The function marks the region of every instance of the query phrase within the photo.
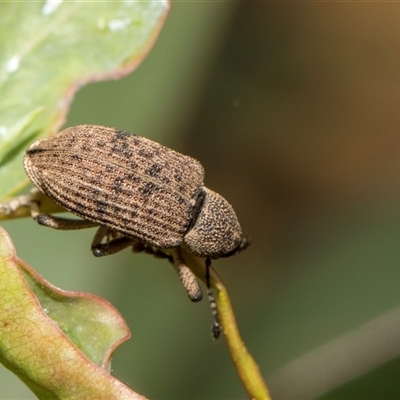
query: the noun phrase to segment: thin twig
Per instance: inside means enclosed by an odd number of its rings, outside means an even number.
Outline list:
[[[29,205],[30,202],[36,202],[40,204],[40,210],[45,213],[49,213],[65,212],[66,210],[61,207],[48,197],[35,188],[30,191],[32,192],[25,195],[21,195],[4,201],[0,203],[0,220],[5,220],[19,218],[24,217],[28,217],[31,215]]]
[[[269,400],[271,399],[265,383],[257,365],[241,339],[229,297],[226,289],[217,273],[210,267],[210,284],[217,294],[218,315],[222,325],[222,329],[234,364],[238,374],[247,392],[251,399],[264,400]],[[182,250],[184,258],[197,277],[205,282],[206,276],[205,260],[194,256]]]

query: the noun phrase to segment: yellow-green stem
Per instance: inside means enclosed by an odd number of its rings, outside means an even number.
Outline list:
[[[210,284],[217,294],[216,299],[218,307],[218,314],[223,330],[224,335],[234,364],[240,378],[247,392],[251,399],[262,400],[271,400],[269,392],[257,365],[253,358],[245,346],[240,336],[231,303],[226,289],[217,273],[210,267]],[[205,282],[205,260],[194,256],[183,250],[183,256],[190,267],[199,279]]]

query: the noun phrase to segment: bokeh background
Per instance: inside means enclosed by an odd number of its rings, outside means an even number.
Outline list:
[[[146,136],[200,160],[206,169],[206,185],[222,194],[234,205],[245,232],[253,237],[253,245],[239,256],[214,262],[230,293],[243,339],[259,364],[275,399],[391,399],[400,398],[400,327],[397,308],[400,304],[400,73],[400,4],[391,2],[258,2],[176,2],[152,51],[137,70],[123,80],[89,85],[78,92],[65,126],[87,123],[114,126]],[[93,231],[57,232],[38,226],[29,219],[4,223],[17,248],[18,254],[51,282],[64,289],[91,292],[106,298],[121,311],[132,331],[132,338],[115,351],[112,373],[151,399],[241,399],[247,397],[236,375],[223,340],[213,343],[210,332],[211,318],[207,301],[191,305],[173,269],[164,261],[125,252],[96,260],[89,250]],[[0,399],[34,399],[32,395],[8,370],[0,368]]]

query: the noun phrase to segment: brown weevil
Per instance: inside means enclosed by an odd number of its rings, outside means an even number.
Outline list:
[[[241,227],[232,206],[221,196],[203,185],[204,169],[198,161],[150,140],[122,130],[101,126],[83,125],[65,129],[53,137],[36,141],[27,149],[24,159],[24,167],[28,176],[40,190],[65,209],[82,218],[78,220],[57,217],[40,212],[40,204],[31,204],[32,215],[39,224],[58,229],[80,229],[98,226],[97,231],[92,242],[91,249],[95,256],[110,255],[130,246],[136,251],[143,251],[168,258],[175,266],[191,300],[198,301],[203,296],[196,278],[187,266],[180,252],[181,247],[193,255],[206,259],[208,266],[211,259],[229,256],[248,246],[248,239],[243,236]]]

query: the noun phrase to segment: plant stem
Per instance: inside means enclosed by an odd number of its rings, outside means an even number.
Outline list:
[[[251,399],[264,400],[271,400],[267,387],[259,370],[258,366],[246,347],[240,336],[232,307],[227,290],[217,273],[210,267],[210,283],[212,288],[216,291],[217,295],[216,299],[218,307],[218,314],[229,351],[238,374],[247,392]],[[189,266],[200,280],[205,282],[206,273],[205,260],[194,256],[183,250],[182,254]]]
[[[40,206],[40,210],[45,213],[49,213],[65,212],[66,210],[61,207],[48,197],[35,188],[29,193],[24,195],[17,196],[5,201],[0,203],[0,220],[12,219],[31,216],[29,205],[31,201],[37,202]]]

